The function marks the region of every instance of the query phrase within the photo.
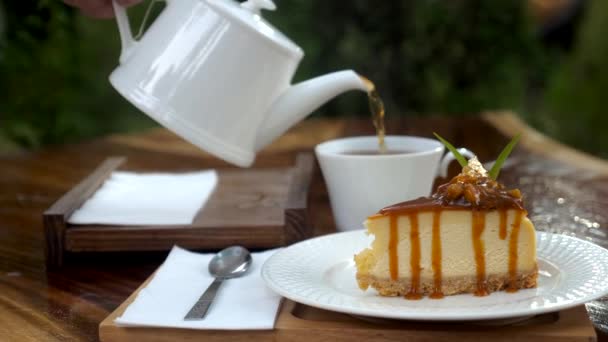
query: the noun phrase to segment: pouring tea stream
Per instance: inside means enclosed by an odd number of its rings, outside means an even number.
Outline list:
[[[370,91],[368,83],[351,70],[334,72],[292,85],[291,80],[303,55],[303,50],[266,21],[260,14],[261,9],[274,10],[276,5],[270,0],[250,0],[240,3],[229,0],[166,0],[166,7],[138,41],[133,39],[125,8],[113,2],[122,45],[120,64],[110,75],[110,82],[117,91],[139,109],[158,122],[191,143],[218,157],[241,167],[248,167],[253,163],[256,153],[324,103],[344,92],[351,90]]]

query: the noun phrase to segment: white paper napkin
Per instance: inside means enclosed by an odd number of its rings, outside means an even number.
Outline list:
[[[261,277],[261,266],[276,250],[253,254],[252,268],[245,276],[224,281],[206,317],[199,321],[184,321],[183,318],[213,280],[206,268],[213,255],[193,253],[175,246],[148,285],[140,291],[137,297],[128,307],[123,314],[115,320],[116,324],[124,326],[145,326],[201,329],[246,330],[261,330],[273,328],[281,297],[267,288]]]
[[[128,225],[168,225],[191,224],[198,211],[206,202],[216,185],[218,180],[217,173],[213,170],[199,172],[183,173],[148,173],[114,172],[84,205],[75,211],[67,221],[73,224],[105,224]]]

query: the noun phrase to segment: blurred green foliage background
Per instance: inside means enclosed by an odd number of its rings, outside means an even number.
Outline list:
[[[400,0],[370,1],[276,0],[278,11],[263,13],[266,18],[302,47],[306,54],[296,75],[296,81],[339,69],[352,68],[375,82],[387,106],[387,115],[471,115],[491,109],[511,109],[519,113],[536,128],[562,141],[599,156],[608,157],[607,117],[603,114],[604,90],[608,84],[608,42],[603,34],[608,32],[608,0],[557,1],[573,4],[554,19],[546,21],[532,19],[529,5],[535,1],[513,0]],[[107,77],[117,64],[119,42],[114,20],[89,19],[57,0],[26,1],[0,0],[0,151],[70,142],[110,133],[145,129],[155,124],[118,95],[110,86]],[[348,93],[333,100],[314,114],[326,116],[351,115],[368,116],[366,98],[359,93]],[[135,28],[139,26],[146,4],[130,10]]]

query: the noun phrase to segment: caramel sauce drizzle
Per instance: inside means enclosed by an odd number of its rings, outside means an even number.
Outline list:
[[[519,211],[516,215],[514,221],[509,242],[509,271],[510,281],[508,286],[506,290],[508,292],[517,292],[517,286],[516,288],[517,278],[518,250],[519,233],[521,225],[522,216],[524,215],[524,211]]]
[[[398,236],[397,215],[390,215],[390,223],[389,248],[389,261],[390,275],[392,280],[396,281],[398,278],[398,259],[397,250],[398,240]]]
[[[472,210],[472,233],[474,252],[476,267],[477,288],[473,295],[477,296],[484,296],[488,295],[488,291],[486,285],[485,262],[485,250],[484,241],[480,238],[485,228],[485,213],[478,210]]]
[[[420,239],[419,232],[418,215],[417,213],[413,213],[409,215],[410,223],[410,240],[411,246],[410,263],[412,275],[410,291],[405,296],[406,299],[421,299],[422,295],[420,292],[420,270],[421,272],[420,261],[421,254],[420,245]]]
[[[499,211],[500,217],[499,236],[500,240],[505,240],[507,235],[507,211],[503,209]]]
[[[382,209],[377,213],[384,216],[389,215],[404,215],[414,212],[431,211],[439,209],[462,210],[476,210],[481,211],[504,210],[512,209],[519,210],[525,210],[523,206],[523,200],[519,197],[514,197],[505,189],[493,181],[486,178],[476,179],[477,183],[466,183],[458,181],[458,177],[455,177],[451,182],[439,186],[436,192],[430,197],[422,197],[412,200],[395,204]],[[452,192],[450,186],[461,189],[460,191]],[[369,218],[374,218],[378,216],[374,215]]]
[[[410,240],[411,246],[410,263],[412,275],[412,280],[409,292],[404,296],[408,299],[418,299],[422,297],[420,286],[421,262],[420,237],[418,218],[419,212],[433,212],[433,218],[431,266],[433,270],[433,286],[430,298],[442,298],[442,259],[440,226],[440,218],[442,210],[463,210],[472,212],[472,239],[476,269],[476,289],[473,293],[477,296],[485,296],[489,294],[486,276],[485,253],[485,244],[482,237],[486,224],[486,213],[496,210],[499,215],[499,238],[505,241],[508,235],[508,210],[513,208],[517,213],[514,221],[509,242],[509,282],[507,291],[516,292],[518,239],[522,217],[526,214],[521,194],[518,189],[507,190],[503,185],[491,179],[482,172],[471,172],[472,167],[467,171],[467,167],[463,168],[463,173],[455,177],[449,182],[438,187],[437,191],[431,197],[423,197],[385,207],[367,219],[375,219],[388,216],[390,220],[389,255],[390,278],[397,281],[399,275],[398,264],[398,226],[397,221],[399,216],[409,216],[410,222]]]
[[[472,210],[472,235],[476,268],[477,287],[474,296],[485,296],[489,294],[487,289],[485,263],[485,244],[481,237],[485,229],[486,211]],[[410,256],[410,262],[412,277],[411,288],[404,298],[414,300],[424,297],[420,291],[421,257],[420,234],[418,219],[418,212],[409,212],[407,215],[410,221],[410,241],[411,245]],[[441,209],[433,210],[432,233],[432,252],[431,261],[433,272],[433,290],[429,297],[433,299],[439,299],[444,297],[442,290],[442,259],[440,226]],[[526,211],[517,211],[512,227],[509,243],[509,275],[510,279],[507,291],[516,293],[519,233],[522,219]],[[399,214],[392,213],[388,215],[390,221],[389,250],[389,262],[390,276],[392,280],[397,280],[399,275],[398,254],[398,222]],[[507,210],[500,210],[500,239],[506,239]]]
[[[432,266],[434,279],[434,285],[433,292],[429,296],[430,298],[435,299],[440,299],[444,297],[442,290],[442,268],[441,270],[442,262],[441,246],[440,227],[440,222],[441,210],[434,210],[433,213],[432,241]]]

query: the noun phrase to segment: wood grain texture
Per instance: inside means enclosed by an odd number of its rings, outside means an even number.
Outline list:
[[[42,218],[43,212],[107,158],[114,155],[125,156],[128,161],[122,168],[133,171],[167,171],[171,172],[210,168],[233,168],[224,162],[205,154],[163,129],[156,129],[132,135],[119,135],[78,144],[53,147],[38,151],[0,156],[0,341],[97,341],[99,323],[122,303],[164,260],[167,252],[116,253],[111,255],[80,255],[58,270],[46,270],[44,250],[45,243]],[[408,117],[389,120],[387,134],[409,134],[431,137],[434,130],[457,145],[466,146],[475,151],[483,161],[492,160],[508,141],[508,137],[487,121],[478,117],[453,118],[435,117],[424,118]],[[255,169],[282,168],[294,165],[297,152],[311,151],[315,145],[327,139],[373,133],[373,127],[368,120],[337,120],[311,119],[295,127],[275,143],[261,151],[254,165]],[[320,170],[316,166],[311,181],[309,200],[309,219],[315,235],[327,234],[335,230],[327,193]],[[514,163],[500,174],[512,184],[519,184],[521,166],[536,170],[540,177],[548,171],[544,165],[551,160],[551,156],[534,154],[521,145],[514,152]],[[585,179],[576,183],[574,197],[595,192],[599,199],[608,196],[608,177],[589,173]],[[584,198],[584,206],[593,208],[599,232],[606,235],[608,204],[604,199],[591,202]],[[534,199],[527,192],[534,193],[534,184],[526,183],[521,187],[529,203],[549,204]],[[605,334],[599,334],[600,340],[608,341]],[[567,184],[567,179],[560,175],[558,180]],[[588,235],[594,239],[601,235]]]
[[[218,169],[218,185],[204,206],[196,215],[191,225],[128,226],[90,224],[76,225],[66,222],[70,215],[94,193],[120,163],[124,162],[124,158],[109,158],[89,176],[55,203],[44,215],[44,221],[47,246],[48,267],[61,267],[64,252],[162,251],[171,249],[175,245],[191,249],[218,250],[230,245],[239,244],[251,249],[274,248],[310,237],[312,233],[308,218],[307,201],[314,164],[312,153],[298,153],[294,167],[258,169]]]
[[[308,209],[308,197],[310,184],[312,180],[314,161],[312,154],[299,154],[296,161],[296,165],[293,169],[291,181],[291,185],[289,188],[284,214],[285,222],[285,227],[282,245],[287,245],[301,240],[305,237],[311,237],[313,232],[312,227],[310,223]]]
[[[596,172],[603,175],[608,175],[608,162],[602,159],[577,150],[561,143],[529,127],[524,121],[512,113],[508,112],[492,112],[483,114],[483,118],[494,126],[498,128],[500,132],[509,137],[512,137],[521,132],[521,138],[519,144],[531,152],[569,164],[574,165],[581,169]]]
[[[287,300],[280,313],[276,324],[277,334],[277,341],[340,341],[349,342],[354,340],[361,341],[466,341],[478,340],[507,341],[595,341],[596,337],[593,327],[587,318],[585,308],[581,306],[556,314],[540,315],[513,325],[509,324],[505,325],[498,322],[494,325],[482,322],[465,323],[461,322],[453,323],[429,323],[357,317],[315,308],[292,302]]]
[[[45,236],[46,241],[45,250],[47,266],[52,268],[62,265],[63,259],[63,252],[66,247],[65,239],[67,224],[67,220],[73,213],[78,208],[98,189],[114,170],[124,163],[125,157],[111,157],[106,160],[88,176],[63,196],[48,209],[44,212],[43,216]]]
[[[589,320],[584,305],[557,313],[540,315],[521,321],[517,320],[515,324],[505,324],[505,321],[461,323],[429,323],[371,318],[360,318],[349,315],[315,308],[286,300],[282,304],[278,313],[274,331],[230,331],[208,330],[127,328],[118,326],[113,323],[135,299],[139,291],[146,286],[154,276],[150,276],[132,295],[104,320],[100,324],[99,330],[100,340],[106,342],[152,341],[157,342],[190,341],[260,341],[293,342],[324,341],[330,342],[373,341],[443,341],[447,342],[456,341],[487,340],[497,341],[548,342],[558,341],[587,342],[597,340],[593,326]]]

